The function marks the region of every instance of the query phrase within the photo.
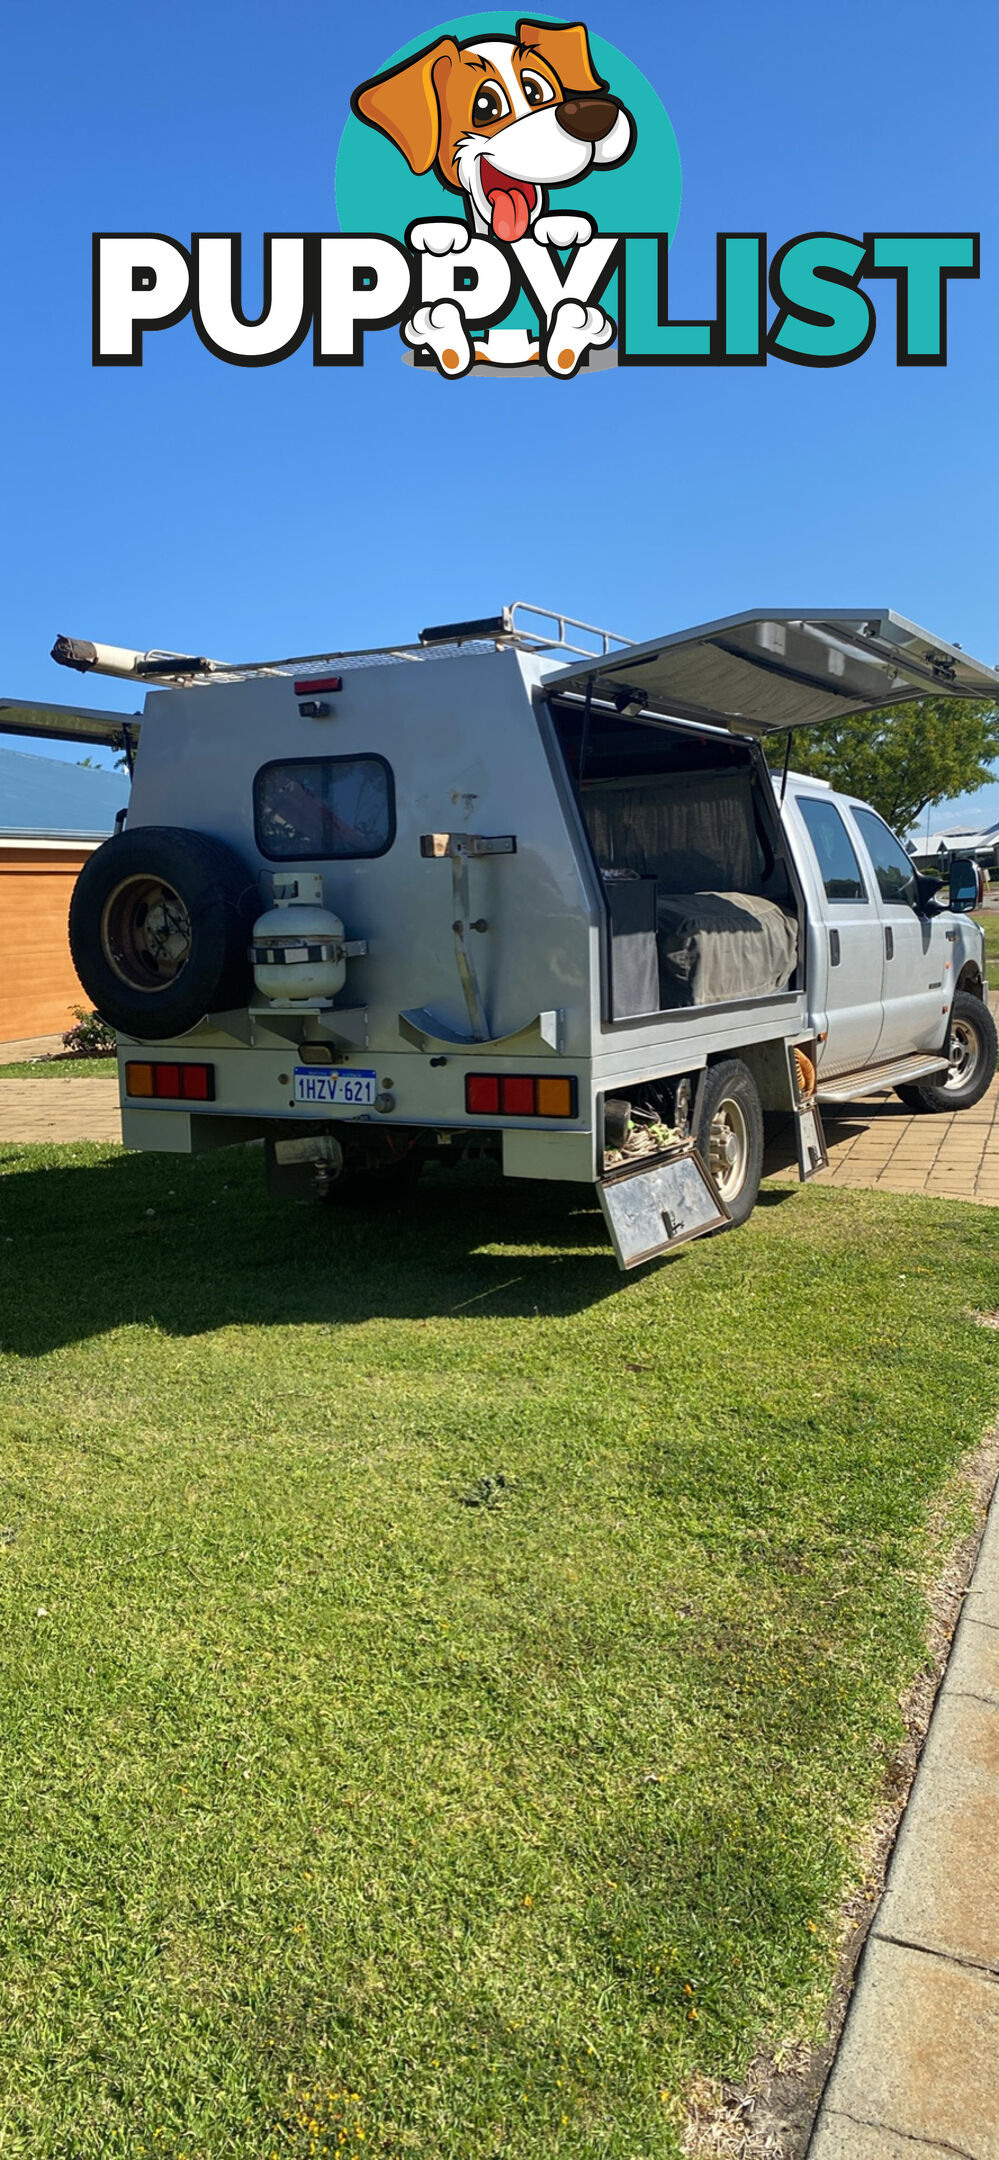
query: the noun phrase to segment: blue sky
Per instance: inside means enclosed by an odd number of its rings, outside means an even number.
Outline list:
[[[753,605],[892,606],[990,662],[999,660],[996,525],[997,480],[994,82],[999,54],[999,11],[989,0],[954,0],[945,17],[923,0],[843,0],[834,12],[773,0],[667,8],[642,0],[593,7],[586,20],[636,60],[663,96],[679,140],[685,191],[671,263],[671,314],[713,315],[715,232],[765,228],[772,248],[806,231],[982,230],[982,281],[951,286],[948,367],[897,370],[892,286],[873,287],[880,331],[864,359],[838,370],[613,370],[574,382],[446,382],[403,366],[395,331],[371,339],[363,369],[313,369],[308,347],[272,369],[227,368],[201,347],[189,321],[148,340],[143,368],[93,370],[90,358],[91,231],[242,231],[249,261],[261,231],[334,229],[333,168],[351,89],[403,43],[443,18],[388,1],[354,10],[323,0],[97,0],[39,0],[7,9],[2,254],[8,330],[0,354],[5,440],[0,470],[0,691],[65,703],[83,686],[47,658],[55,632],[243,658],[405,638],[426,622],[492,611],[513,597],[533,598],[641,637]],[[138,699],[121,683],[93,681],[84,693],[92,703],[132,710]],[[999,784],[974,806],[999,815]]]

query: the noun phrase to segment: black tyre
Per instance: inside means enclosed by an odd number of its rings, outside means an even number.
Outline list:
[[[701,1080],[695,1109],[694,1132],[697,1147],[729,1212],[733,1228],[747,1220],[756,1203],[762,1171],[764,1144],[763,1110],[756,1085],[746,1066],[737,1060],[728,1060],[708,1068]]]
[[[259,905],[255,880],[228,845],[197,832],[149,826],[127,830],[106,841],[85,864],[74,889],[69,916],[69,940],[76,973],[97,1010],[115,1029],[143,1040],[162,1040],[186,1033],[206,1015],[246,1003],[253,978],[248,953],[251,926]]]
[[[999,1050],[995,1020],[985,1001],[967,992],[958,992],[954,998],[948,1041],[950,1064],[948,1072],[942,1081],[899,1087],[894,1092],[909,1109],[922,1112],[951,1112],[972,1107],[985,1095],[995,1075]]]

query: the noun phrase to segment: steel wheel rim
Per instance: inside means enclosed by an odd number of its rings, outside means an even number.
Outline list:
[[[189,959],[193,935],[189,912],[177,891],[163,880],[147,875],[123,881],[108,898],[101,916],[101,947],[116,976],[131,989],[150,993],[165,990],[177,979]]]
[[[745,1182],[749,1157],[749,1129],[744,1111],[736,1099],[730,1098],[719,1104],[711,1123],[709,1138],[709,1168],[719,1194],[726,1203],[737,1196]]]
[[[973,1082],[976,1075],[981,1053],[981,1048],[978,1032],[970,1021],[957,1019],[952,1023],[949,1048],[949,1064],[944,1086],[947,1091],[962,1090]]]

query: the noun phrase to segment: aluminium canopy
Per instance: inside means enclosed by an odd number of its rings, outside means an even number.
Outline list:
[[[887,609],[846,611],[748,611],[553,671],[550,687],[559,694],[570,690],[612,701],[621,710],[695,721],[757,736],[830,721],[928,695],[990,698],[999,703],[999,673]]]

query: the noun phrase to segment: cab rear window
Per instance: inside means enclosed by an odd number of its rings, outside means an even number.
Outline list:
[[[263,855],[276,860],[308,860],[374,857],[387,852],[395,836],[395,807],[393,774],[386,760],[376,755],[273,761],[258,771],[254,783],[254,814],[257,843]]]

